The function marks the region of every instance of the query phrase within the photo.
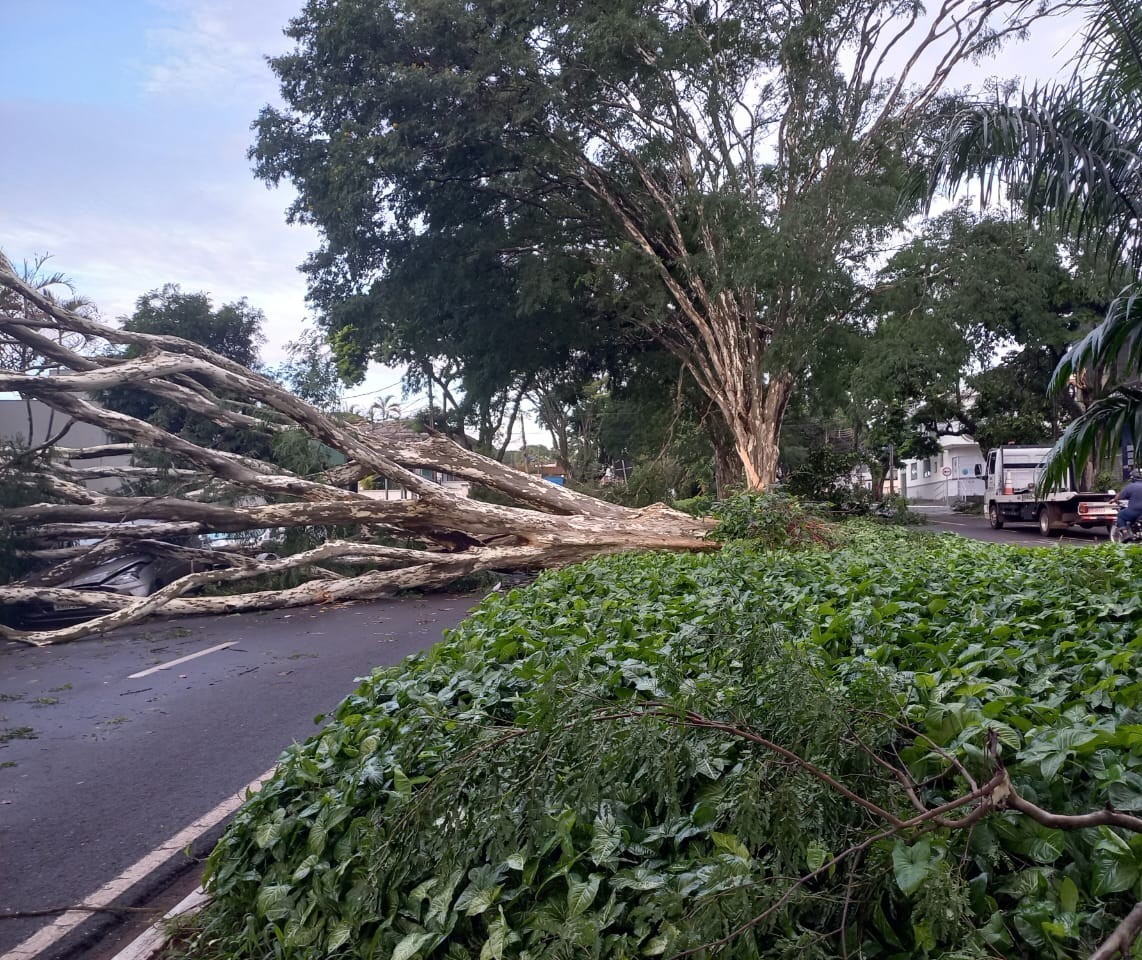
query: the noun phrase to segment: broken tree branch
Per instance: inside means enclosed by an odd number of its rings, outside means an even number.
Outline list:
[[[712,524],[658,505],[637,511],[605,502],[511,469],[435,433],[417,434],[401,426],[354,423],[318,410],[267,378],[188,340],[112,328],[67,309],[26,285],[0,255],[0,285],[34,308],[0,314],[0,334],[59,367],[56,372],[0,370],[0,385],[105,432],[108,442],[70,448],[47,446],[28,459],[28,476],[51,502],[0,510],[0,522],[11,535],[15,557],[62,564],[0,589],[0,603],[24,607],[73,606],[100,614],[85,622],[57,630],[3,630],[8,638],[39,645],[105,631],[152,615],[268,609],[332,600],[368,599],[408,588],[434,586],[479,570],[535,569],[629,549],[716,550],[705,537]],[[197,414],[218,425],[271,439],[295,430],[310,445],[344,456],[344,465],[304,476],[267,459],[217,448],[109,408],[99,398],[109,387],[127,386]],[[93,564],[135,555],[179,560],[188,572],[149,597],[132,597],[90,588],[81,576]],[[195,539],[210,534],[302,527],[337,538],[291,557],[268,558],[202,548]],[[89,490],[84,481],[117,479],[166,485],[167,496],[144,497]],[[430,478],[441,474],[504,494],[514,506],[480,502]],[[161,451],[171,462],[168,468],[139,463],[87,465],[94,458],[135,456],[141,451]],[[374,474],[401,491],[397,500],[354,490],[355,481]],[[266,579],[300,569],[312,580],[283,590],[265,589]],[[195,598],[192,592],[219,583],[249,593]],[[379,533],[408,545],[400,549],[367,542]],[[109,345],[89,357],[68,344]],[[348,575],[337,566],[372,568]]]

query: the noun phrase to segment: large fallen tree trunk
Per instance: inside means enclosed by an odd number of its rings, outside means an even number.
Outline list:
[[[38,400],[72,419],[103,428],[109,443],[69,448],[53,443],[13,453],[4,472],[44,491],[45,502],[0,510],[0,518],[19,557],[57,564],[38,576],[0,587],[0,605],[57,604],[89,610],[94,618],[72,626],[36,631],[0,626],[0,636],[39,645],[101,632],[156,614],[220,613],[379,597],[404,589],[435,586],[484,570],[532,570],[631,549],[709,550],[709,523],[659,505],[632,511],[509,468],[438,435],[413,432],[398,425],[345,422],[305,403],[275,382],[187,340],[120,330],[69,311],[22,281],[0,254],[0,283],[32,308],[0,315],[0,338],[28,349],[58,367],[52,375],[0,369],[0,389]],[[317,475],[300,476],[263,459],[206,447],[100,404],[98,391],[125,386],[177,404],[223,427],[274,434],[293,429],[344,455],[348,462]],[[127,551],[178,559],[191,571],[144,598],[66,586],[77,572]],[[358,539],[337,538],[290,556],[250,556],[250,551],[202,549],[205,534],[316,527],[359,530]],[[134,496],[94,492],[85,479],[162,480],[179,487],[180,495]],[[502,506],[464,497],[416,472],[427,468],[497,491],[519,506]],[[95,457],[122,457],[140,449],[163,453],[173,466],[85,464]],[[356,480],[378,476],[404,491],[401,499],[386,499],[356,490]],[[187,597],[206,585],[251,583],[250,591],[227,596]],[[301,571],[309,578],[287,589],[265,589],[265,576]],[[65,334],[94,348],[82,353],[65,345]]]

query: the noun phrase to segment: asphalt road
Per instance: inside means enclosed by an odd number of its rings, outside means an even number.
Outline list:
[[[1018,544],[1031,546],[1094,545],[1108,542],[1107,534],[1103,529],[1085,530],[1079,527],[1070,528],[1060,535],[1045,537],[1040,534],[1037,523],[1017,524],[1006,524],[1002,530],[992,530],[986,517],[954,513],[942,507],[920,507],[916,509],[926,517],[928,529],[944,530],[981,541]]]
[[[374,665],[392,664],[439,641],[443,630],[461,621],[477,597],[439,597],[157,622],[62,646],[36,649],[10,643],[0,648],[0,912],[47,910],[76,904],[271,767],[283,748],[316,732],[314,716],[331,710]],[[0,919],[0,955],[7,952],[52,920],[48,918]],[[106,917],[41,955],[44,959],[76,956],[80,945],[102,938],[108,924]],[[233,645],[135,679],[130,676],[224,643]],[[116,903],[142,902],[152,895],[159,878],[151,878]],[[166,866],[166,874],[188,867],[183,855]]]

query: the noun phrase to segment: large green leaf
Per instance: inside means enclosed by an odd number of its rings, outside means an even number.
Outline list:
[[[390,960],[410,960],[414,957],[425,947],[436,939],[436,934],[425,932],[414,932],[406,935],[397,943],[393,950]]]
[[[914,894],[928,878],[934,865],[938,858],[934,855],[930,840],[922,839],[909,846],[902,840],[897,840],[893,846],[892,855],[893,870],[896,882],[901,891],[908,895]]]
[[[602,878],[602,874],[592,873],[586,880],[579,880],[573,875],[569,876],[567,898],[568,916],[573,917],[581,915],[592,905],[597,895]]]

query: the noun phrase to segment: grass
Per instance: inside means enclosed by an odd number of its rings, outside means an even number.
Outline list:
[[[39,736],[32,727],[24,726],[19,727],[13,727],[0,730],[0,743],[6,743],[16,740],[26,740],[35,739]]]

